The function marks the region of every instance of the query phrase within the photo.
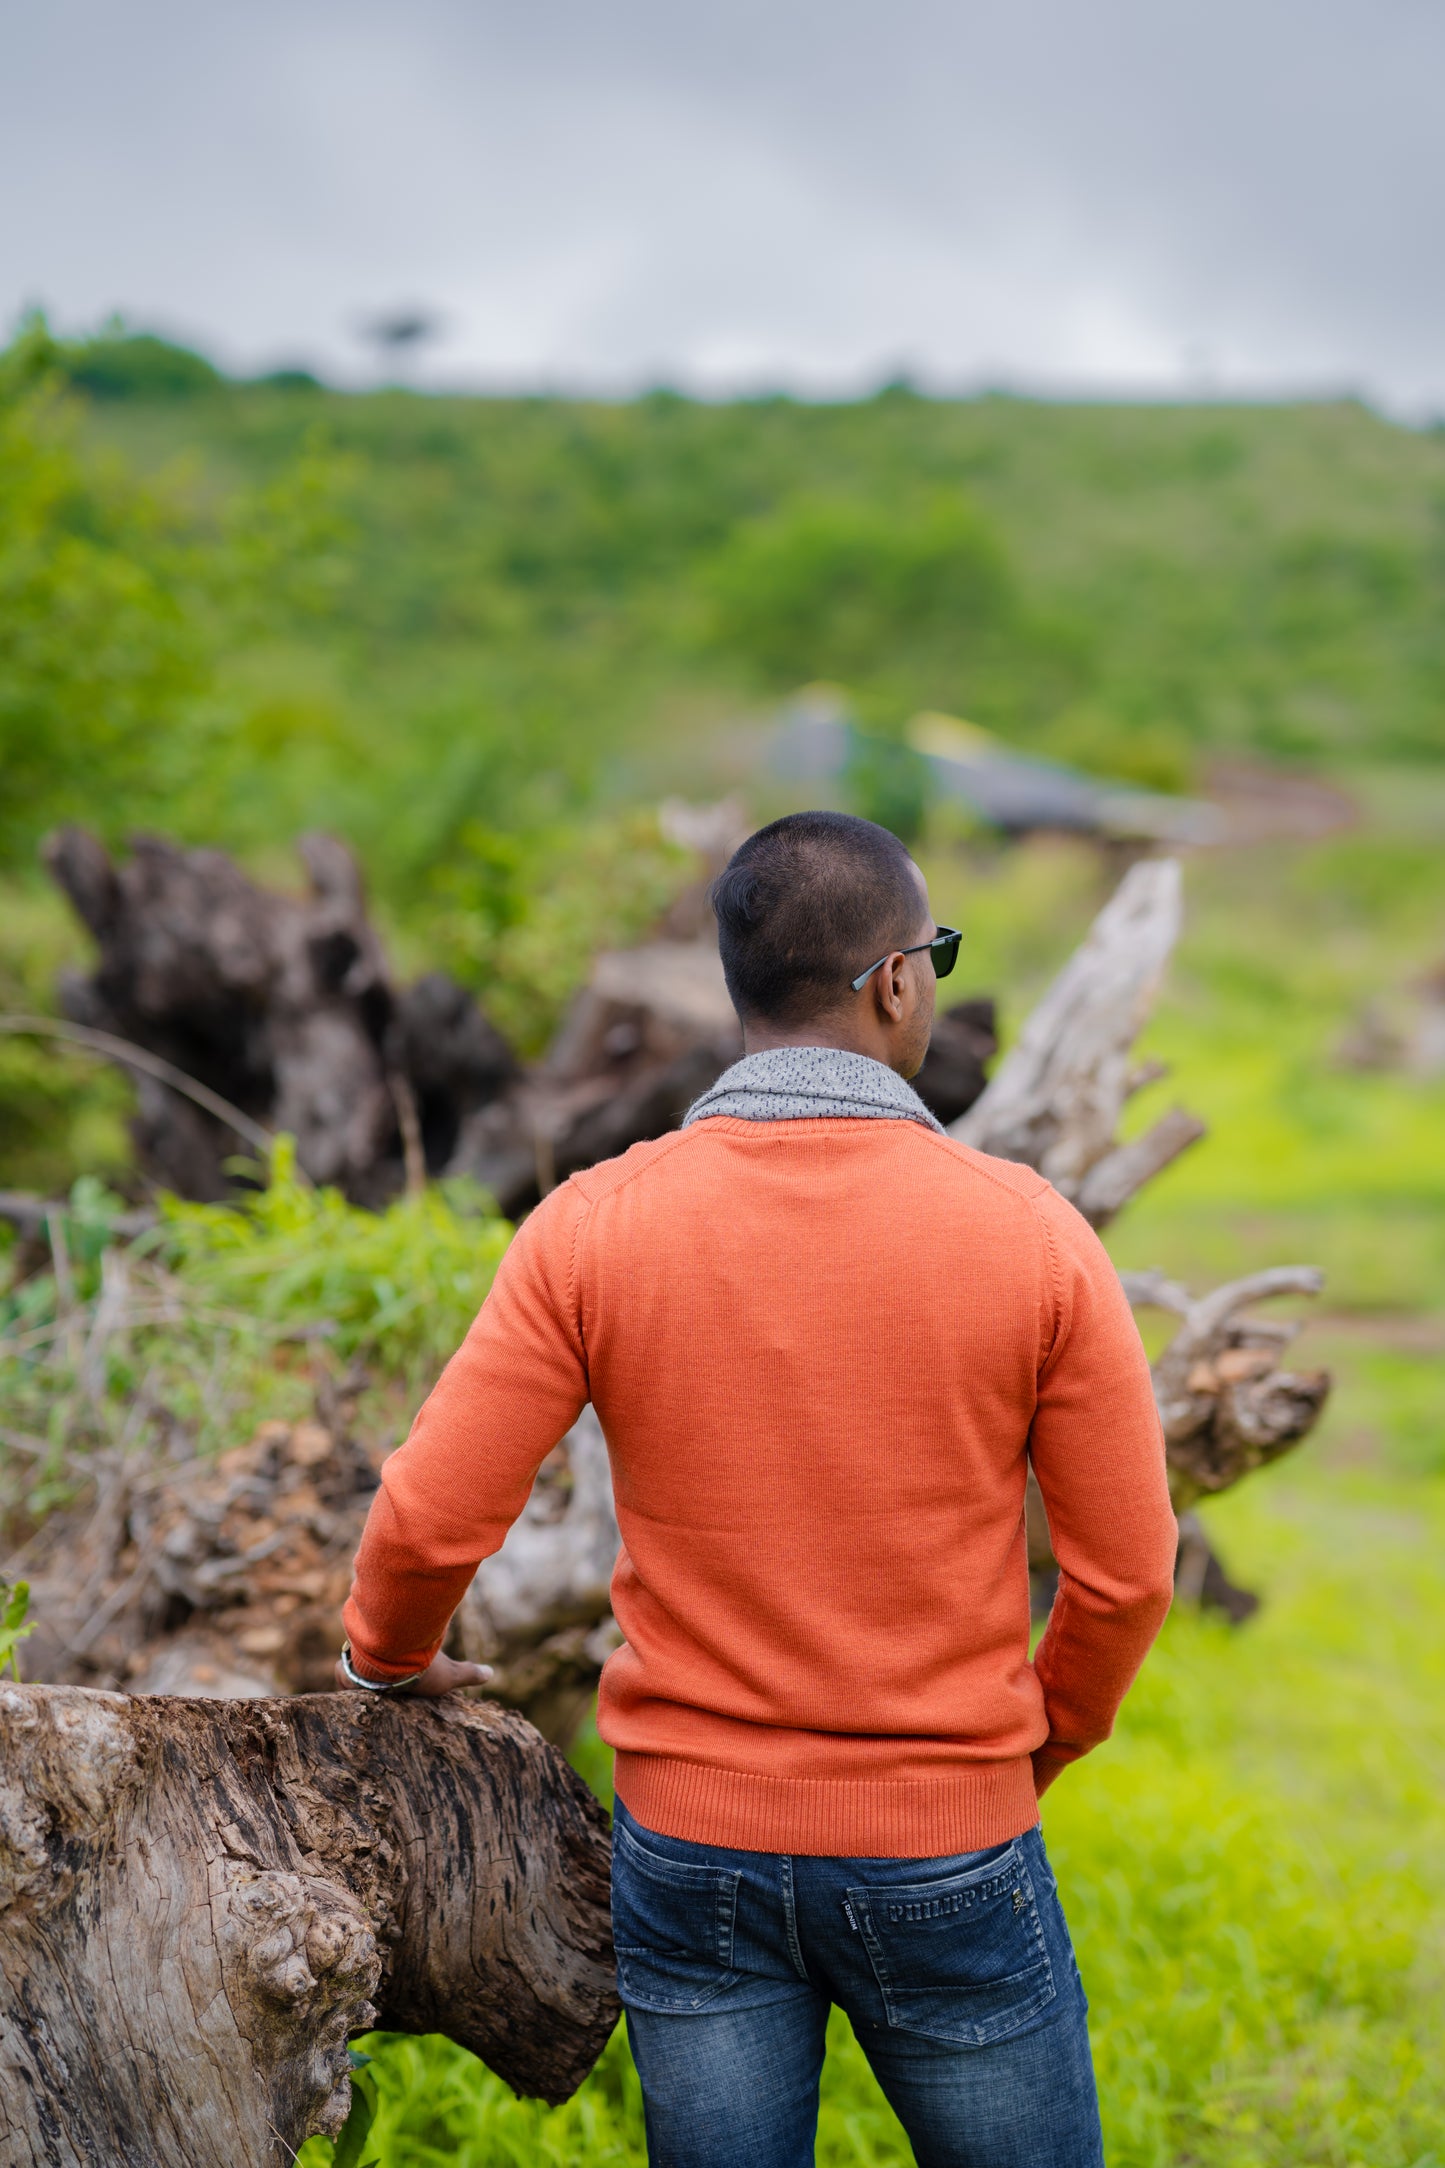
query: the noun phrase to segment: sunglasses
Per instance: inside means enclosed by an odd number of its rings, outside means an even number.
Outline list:
[[[906,955],[926,950],[931,954],[936,978],[945,978],[953,971],[959,951],[961,931],[941,926],[932,940],[898,952]],[[888,960],[886,954],[851,981],[852,991],[859,992],[874,972]]]

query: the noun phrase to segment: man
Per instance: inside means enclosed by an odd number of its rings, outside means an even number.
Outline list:
[[[598,1729],[616,1751],[613,1909],[620,1987],[645,2100],[650,2161],[673,2168],[794,2168],[811,2161],[829,2005],[843,2006],[923,2168],[1093,2168],[1102,2158],[1082,1990],[1038,1826],[1038,1797],[1065,1765],[1101,1740],[1169,1606],[1176,1535],[1148,1367],[1120,1285],[1093,1231],[1038,1175],[952,1142],[909,1087],[929,1044],[937,976],[952,969],[960,936],[933,923],[923,878],[897,839],[865,820],[808,812],[775,822],[744,842],[713,889],[721,952],[746,1051],[672,1134],[571,1178],[521,1226],[469,1336],[383,1473],[346,1612],[353,1680],[441,1691],[481,1675],[438,1654],[454,1605],[522,1508],[539,1464],[591,1399],[609,1442],[622,1543],[612,1590],[624,1641],[603,1671]],[[1031,1665],[1024,1503],[1030,1461],[1047,1503],[1061,1580],[1051,1619]]]

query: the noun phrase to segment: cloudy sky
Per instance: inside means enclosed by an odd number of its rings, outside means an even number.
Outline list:
[[[936,388],[999,384],[1108,393],[1357,389],[1402,411],[1445,411],[1445,3],[1432,0],[873,0],[513,0],[0,0],[0,313],[40,302],[65,330],[94,325],[109,312],[192,339],[238,369],[301,361],[348,382],[376,373],[358,324],[409,305],[436,312],[444,333],[411,367],[422,380],[467,384],[847,391],[903,374]]]

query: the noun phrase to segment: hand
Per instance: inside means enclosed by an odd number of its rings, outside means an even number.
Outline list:
[[[397,1689],[397,1695],[439,1698],[462,1688],[483,1685],[493,1676],[492,1666],[455,1660],[444,1654],[438,1654],[425,1670],[407,1684]],[[343,1690],[363,1692],[346,1677],[339,1659],[334,1672],[336,1686]]]

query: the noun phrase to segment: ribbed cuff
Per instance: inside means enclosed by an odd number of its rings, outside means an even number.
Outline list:
[[[776,1777],[716,1768],[671,1758],[619,1751],[615,1763],[615,1788],[630,1813],[648,1829],[685,1840],[734,1849],[828,1857],[938,1858],[1006,1842],[1038,1823],[1033,1767],[1027,1756],[1000,1763],[971,1763],[930,1779]]]

